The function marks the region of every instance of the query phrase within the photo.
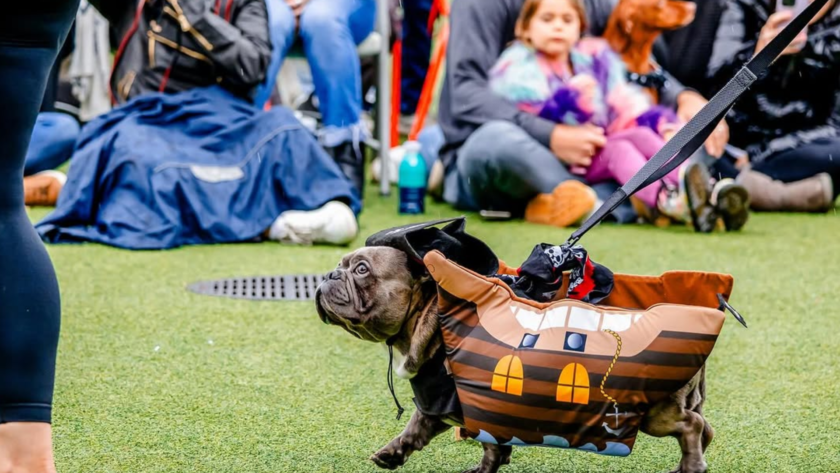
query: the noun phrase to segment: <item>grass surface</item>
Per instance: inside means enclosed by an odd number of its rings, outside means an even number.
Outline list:
[[[62,287],[64,313],[58,365],[54,426],[58,467],[65,472],[375,472],[368,456],[400,432],[405,423],[394,420],[395,410],[386,386],[387,351],[319,322],[312,303],[247,302],[199,296],[183,290],[190,281],[223,277],[328,271],[348,249],[319,247],[297,248],[270,243],[195,247],[163,252],[130,252],[93,245],[49,247]],[[683,228],[657,229],[640,226],[601,226],[583,240],[595,259],[618,272],[654,275],[673,268],[733,273],[736,282],[732,304],[743,313],[751,328],[743,330],[731,316],[709,361],[707,415],[717,434],[706,455],[713,472],[840,472],[838,365],[840,358],[838,292],[840,217],[827,215],[755,215],[742,234],[696,235]],[[674,440],[641,436],[631,457],[621,459],[550,449],[515,449],[509,472],[662,472],[677,465],[680,450]],[[486,223],[471,215],[467,229],[490,244],[502,258],[516,264],[525,258],[536,242],[562,242],[570,232],[520,223]],[[473,442],[454,442],[449,433],[410,459],[405,472],[456,472],[478,463],[481,448]],[[397,217],[395,198],[383,199],[370,195],[362,221],[362,236],[397,224],[457,214],[434,204],[424,219]],[[409,384],[397,381],[398,393],[404,405],[411,405]],[[31,217],[40,219],[46,212],[36,208]]]

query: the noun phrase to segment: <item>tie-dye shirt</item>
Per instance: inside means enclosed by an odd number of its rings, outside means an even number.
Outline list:
[[[627,81],[625,64],[604,40],[596,38],[582,38],[570,52],[571,72],[566,64],[550,60],[522,42],[515,42],[504,51],[490,73],[490,87],[496,93],[514,103],[522,110],[562,124],[579,125],[590,123],[605,129],[608,134],[639,126],[647,126],[659,133],[663,132],[663,125],[676,123],[676,116],[671,110],[654,105],[652,97],[638,86]]]

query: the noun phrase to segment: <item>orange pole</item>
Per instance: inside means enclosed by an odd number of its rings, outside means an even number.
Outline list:
[[[441,29],[430,64],[418,104],[416,113],[416,117],[409,134],[409,140],[416,140],[423,128],[426,117],[431,106],[436,84],[440,69],[445,59],[449,33],[449,24],[444,24]]]

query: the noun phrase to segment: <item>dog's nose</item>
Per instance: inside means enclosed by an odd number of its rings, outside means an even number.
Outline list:
[[[326,275],[327,280],[340,280],[341,278],[341,274],[339,270],[334,270]]]

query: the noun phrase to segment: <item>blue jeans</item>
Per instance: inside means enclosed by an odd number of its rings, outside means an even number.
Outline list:
[[[25,160],[24,177],[43,171],[57,168],[70,159],[74,149],[77,137],[80,131],[80,125],[74,118],[66,114],[58,112],[43,112],[38,115],[27,152]]]
[[[550,193],[560,183],[572,179],[583,181],[581,177],[571,174],[552,152],[517,126],[508,122],[494,121],[486,124],[475,131],[459,150],[456,164],[447,170],[444,183],[444,200],[457,208],[474,211],[483,210],[505,210],[521,216],[529,201],[539,193]],[[427,159],[437,159],[435,146],[442,143],[442,134],[432,127],[422,132],[419,139],[423,145],[424,153],[436,153]],[[637,216],[628,200],[612,214],[612,219],[620,223],[627,223],[635,220]],[[605,200],[619,187],[616,183],[606,182],[592,186],[600,199]]]
[[[291,46],[299,36],[302,40],[304,51],[312,72],[316,95],[319,101],[324,127],[322,139],[324,145],[330,147],[352,140],[362,125],[360,120],[362,99],[360,62],[356,48],[373,30],[376,13],[376,0],[311,0],[306,4],[300,19],[300,30],[296,31],[294,14],[284,0],[267,0],[270,32],[273,50],[268,72],[269,81],[257,91],[255,103],[264,104],[270,96],[272,84]]]

